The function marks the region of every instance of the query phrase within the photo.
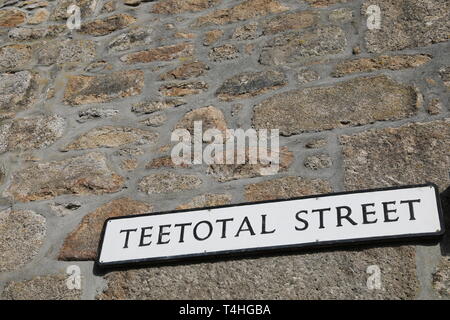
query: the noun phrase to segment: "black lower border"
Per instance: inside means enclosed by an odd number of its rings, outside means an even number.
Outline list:
[[[121,268],[132,265],[137,266],[143,266],[147,265],[152,266],[162,265],[184,260],[189,261],[213,260],[224,257],[252,256],[265,253],[278,253],[298,251],[298,249],[303,249],[319,247],[330,248],[340,246],[351,246],[363,244],[397,242],[438,239],[444,235],[445,230],[441,200],[438,187],[432,183],[426,183],[426,184],[410,185],[382,188],[358,190],[354,191],[323,194],[277,200],[261,201],[202,208],[178,210],[134,215],[132,217],[160,215],[187,212],[195,210],[203,210],[220,208],[237,207],[249,205],[266,203],[281,202],[331,196],[393,190],[408,189],[424,187],[434,187],[437,204],[438,212],[441,228],[440,232],[415,234],[409,234],[390,236],[385,236],[366,238],[361,238],[333,241],[329,241],[305,243],[290,245],[266,247],[214,252],[173,256],[165,256],[156,258],[128,260],[122,261],[102,263],[99,259],[103,244],[107,224],[109,220],[126,219],[130,218],[130,216],[113,217],[106,220],[103,226],[95,264],[99,269],[116,268]]]

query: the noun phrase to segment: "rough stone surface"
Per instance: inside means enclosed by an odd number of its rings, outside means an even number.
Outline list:
[[[177,124],[175,128],[177,129],[181,128],[186,129],[192,134],[194,134],[194,122],[198,121],[202,121],[202,128],[203,132],[209,129],[217,129],[223,132],[227,129],[227,124],[224,115],[221,110],[213,106],[210,106],[196,109],[185,114],[181,120]]]
[[[378,5],[383,13],[382,18],[381,29],[368,30],[365,37],[367,49],[371,52],[380,52],[400,50],[408,48],[427,46],[436,43],[448,41],[448,35],[450,31],[450,3],[445,0],[367,0],[361,9],[364,15],[369,5]]]
[[[261,72],[248,72],[239,74],[231,78],[226,80],[216,92],[216,94],[220,99],[228,101],[238,98],[247,98],[279,88],[287,84],[286,76],[282,72],[276,71],[265,71]]]
[[[78,113],[79,118],[76,121],[82,123],[87,121],[96,119],[109,118],[115,116],[119,114],[119,111],[115,109],[108,109],[92,108],[88,108],[90,109],[83,110]]]
[[[104,155],[97,152],[93,152],[87,154],[62,160],[43,163],[32,164],[13,174],[11,184],[3,195],[11,197],[15,201],[27,202],[37,200],[51,199],[59,195],[68,194],[78,195],[101,194],[120,191],[125,179],[113,172],[108,166]]]
[[[159,80],[186,80],[186,79],[198,77],[204,74],[207,69],[208,71],[208,66],[202,62],[197,61],[193,62],[186,63],[161,75]]]
[[[209,8],[219,3],[222,0],[169,0],[165,1],[156,2],[152,8],[152,13],[165,14],[177,14],[185,12],[195,12],[204,10]]]
[[[352,21],[354,15],[352,10],[350,9],[343,8],[341,9],[337,9],[332,11],[329,15],[330,22],[331,21],[337,23],[347,23]]]
[[[96,50],[94,42],[87,40],[57,40],[50,42],[43,42],[39,49],[37,52],[37,63],[43,65],[48,65],[70,63],[81,63],[90,61],[95,58]]]
[[[32,149],[40,149],[48,146],[52,144],[62,136],[65,127],[65,123],[64,119],[58,116],[38,116],[36,117],[16,119],[12,121],[6,122],[0,125],[0,153],[8,151],[26,151]]]
[[[131,70],[127,71],[116,72],[95,76],[88,76],[84,75],[78,76],[70,76],[66,88],[64,95],[64,103],[69,104],[78,105],[82,104],[108,102],[117,98],[121,98],[141,94],[144,84],[144,75],[142,71],[138,70]]]
[[[12,8],[14,9],[4,9],[0,10],[0,27],[14,27],[21,24],[25,22],[26,18],[26,13],[20,10],[16,9]]]
[[[55,21],[65,21],[68,19],[69,15],[67,12],[68,7],[73,4],[73,0],[57,0],[56,5],[54,9],[51,13],[50,20]],[[76,4],[80,9],[80,17],[90,17],[94,11],[92,9],[94,0],[78,0]]]
[[[258,24],[256,23],[250,23],[243,26],[240,26],[236,28],[234,32],[233,31],[232,39],[241,40],[250,40],[255,39],[258,35]]]
[[[239,51],[237,47],[233,45],[229,44],[224,45],[212,48],[209,53],[209,58],[213,61],[219,62],[222,61],[235,59],[239,56]]]
[[[151,44],[152,38],[151,39],[152,28],[148,27],[136,27],[125,33],[119,35],[114,38],[108,45],[108,49],[112,52],[117,52],[131,49],[139,46]]]
[[[34,104],[37,97],[38,84],[37,81],[39,76],[28,71],[19,71],[21,72],[9,73],[4,73],[0,74],[0,116],[1,118],[14,116],[16,112],[31,108]]]
[[[305,167],[314,170],[329,168],[332,166],[332,161],[331,157],[327,154],[318,154],[320,155],[316,155],[310,156],[306,158],[304,163]]]
[[[165,156],[157,158],[156,158],[152,160],[148,163],[146,164],[145,168],[148,169],[168,168],[184,167],[188,167],[189,165],[184,163],[177,165],[173,162],[171,157],[169,156]]]
[[[444,83],[444,84],[450,91],[450,67],[444,67],[439,70],[439,74],[441,78]]]
[[[195,188],[202,184],[202,180],[196,176],[192,175],[187,175],[177,174],[170,171],[165,171],[167,172],[158,173],[150,175],[145,177],[139,182],[138,186],[139,190],[148,194],[155,194],[181,191],[194,189]]]
[[[212,30],[205,33],[204,40],[203,44],[206,46],[212,45],[213,44],[221,38],[223,34],[223,31],[221,30],[215,29],[217,30]]]
[[[299,11],[291,13],[290,12],[282,14],[274,18],[272,18],[265,23],[263,29],[263,34],[269,35],[290,30],[296,30],[306,28],[314,25],[317,23],[318,17],[317,13],[310,11]]]
[[[67,31],[67,27],[64,25],[50,25],[52,26],[28,28],[24,27],[19,27],[11,29],[8,33],[8,37],[12,40],[19,41],[31,41],[41,39],[47,39],[54,38],[62,34]]]
[[[409,68],[415,68],[427,63],[431,60],[431,57],[427,55],[400,55],[398,56],[380,56],[373,58],[364,58],[346,61],[337,65],[335,71],[333,75],[339,77],[349,74],[359,72],[369,72],[383,69],[394,70],[399,70]]]
[[[208,89],[207,83],[203,81],[198,81],[194,82],[171,83],[161,86],[159,89],[162,95],[172,97],[176,96],[180,97],[202,93]]]
[[[180,99],[167,99],[163,100],[150,100],[144,101],[137,103],[132,106],[132,111],[136,113],[150,114],[159,111],[165,110],[171,108],[177,107],[182,105],[186,103],[182,100]]]
[[[436,292],[443,298],[450,298],[450,259],[447,257],[441,259],[440,263],[437,270],[433,275],[432,285]]]
[[[313,7],[317,7],[321,8],[337,4],[341,4],[342,3],[344,4],[355,0],[304,0],[308,3]]]
[[[250,202],[257,201],[261,201],[279,199],[291,198],[324,193],[329,193],[333,190],[327,181],[320,179],[312,179],[290,176],[286,177],[278,178],[258,183],[250,184],[245,187],[245,199]]]
[[[206,194],[199,196],[195,197],[189,202],[181,205],[176,208],[178,210],[188,209],[201,208],[219,206],[223,205],[230,204],[232,199],[232,196],[228,194]]]
[[[96,260],[98,244],[103,226],[106,219],[119,216],[125,216],[152,212],[152,206],[144,202],[138,201],[128,198],[119,198],[106,203],[84,217],[75,230],[70,233],[64,241],[64,243],[59,253],[59,260]]]
[[[118,14],[102,19],[98,19],[91,22],[86,23],[82,24],[80,32],[82,33],[89,34],[95,36],[103,36],[111,33],[115,31],[123,29],[136,22],[136,18],[130,15],[126,14]]]
[[[120,60],[125,63],[129,64],[140,63],[147,63],[157,61],[167,61],[172,60],[183,57],[188,57],[194,53],[194,48],[192,44],[186,43],[179,43],[181,44],[170,45],[161,47],[153,48],[146,50],[128,54],[121,57]]]
[[[158,137],[157,133],[151,131],[127,127],[105,126],[103,127],[95,128],[80,136],[63,149],[66,151],[71,150],[78,150],[98,148],[104,147],[109,148],[119,147],[130,144],[142,144],[155,143]]]
[[[31,25],[40,24],[47,21],[49,19],[50,13],[45,9],[40,9],[36,10],[32,17],[30,17],[27,21],[28,24],[33,24]]]
[[[30,280],[20,281],[12,281],[7,284],[1,296],[2,299],[9,300],[80,300],[82,291],[78,289],[68,289],[67,283],[67,275],[61,274],[56,275],[42,276],[37,276]]]
[[[446,120],[412,124],[396,128],[392,128],[373,130],[350,136],[341,136],[341,142],[343,146],[345,181],[346,190],[382,187],[400,185],[408,185],[432,182],[439,186],[441,191],[445,190],[450,184],[450,178],[448,172],[450,165],[450,156],[448,147],[450,143],[450,119]]]
[[[31,58],[31,47],[27,45],[19,44],[14,44],[12,45],[7,45],[0,48],[0,71],[14,71],[25,68],[30,62]]]
[[[38,254],[46,235],[46,221],[44,217],[30,210],[15,210],[7,209],[0,212],[0,272],[6,272],[20,269],[34,258]]]
[[[297,31],[293,31],[278,37],[276,37],[268,41],[262,50],[259,61],[264,65],[280,65],[288,63],[303,63],[314,58],[316,59],[324,56],[336,54],[343,52],[346,46],[347,42],[345,34],[342,29],[335,27],[321,27],[313,30]]]
[[[147,118],[139,122],[142,124],[153,127],[158,127],[162,125],[167,122],[168,119],[166,115],[162,113],[158,113],[160,114],[154,114]]]
[[[379,76],[370,78],[360,78],[341,83],[330,87],[321,87],[296,90],[275,95],[255,107],[253,122],[257,128],[279,128],[282,135],[289,135],[309,131],[319,131],[342,127],[361,125],[378,121],[400,119],[414,115],[417,111],[419,100],[416,91],[412,87],[398,83],[385,76]],[[384,99],[378,99],[382,95]]]

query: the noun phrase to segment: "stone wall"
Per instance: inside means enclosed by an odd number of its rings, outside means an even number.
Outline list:
[[[431,182],[439,185],[449,215],[450,127],[449,98],[450,82],[450,1],[444,0],[99,0],[0,0],[0,298],[5,299],[123,299],[236,298],[329,299],[338,298],[413,299],[450,297],[450,241],[448,237],[439,244],[393,245],[309,251],[293,254],[116,271],[103,274],[93,268],[102,221],[113,216],[235,203],[359,189]],[[189,128],[196,119],[213,128],[280,128],[282,157],[281,170],[274,176],[262,176],[251,165],[177,166],[170,160],[170,135],[174,128]],[[71,31],[66,27],[67,8],[72,2],[81,8],[82,29]],[[365,11],[373,3],[381,8],[381,29],[367,30]],[[379,265],[383,288],[371,290],[366,285],[369,265]],[[68,289],[66,269],[73,264],[81,268],[81,289]]]

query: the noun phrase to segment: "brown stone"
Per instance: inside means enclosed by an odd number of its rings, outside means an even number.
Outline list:
[[[75,64],[88,62],[94,59],[96,55],[96,47],[94,42],[90,40],[76,40],[69,39],[65,40],[42,41],[42,43],[36,51],[37,60],[38,64],[44,65],[63,64],[70,63]]]
[[[82,104],[108,102],[118,98],[122,98],[139,94],[142,92],[144,84],[144,73],[140,70],[126,70],[122,71],[94,76],[87,76],[83,75],[77,76],[70,76],[66,88],[64,95],[64,103],[69,104],[78,105]]]
[[[245,197],[246,201],[260,201],[280,199],[300,197],[317,194],[329,193],[333,190],[327,181],[319,179],[313,179],[290,176],[278,178],[254,184],[250,184],[245,187]]]
[[[201,208],[212,207],[230,204],[232,199],[232,196],[228,194],[205,194],[200,196],[194,197],[190,202],[180,205],[175,209],[179,210],[188,209]]]
[[[173,162],[171,157],[169,156],[164,156],[162,157],[156,158],[146,164],[145,168],[148,169],[157,169],[165,167],[168,168],[184,167],[185,168],[190,166],[184,163],[177,165]]]
[[[177,14],[187,12],[195,12],[205,10],[221,2],[221,0],[167,0],[165,1],[161,1],[154,4],[151,12],[159,14]]]
[[[12,281],[6,284],[4,291],[1,296],[1,299],[10,300],[80,300],[81,298],[82,290],[78,289],[69,289],[67,285],[68,275],[64,274],[55,274],[57,275],[39,276],[35,277],[30,280],[20,281]],[[85,281],[82,276],[81,285]]]
[[[19,41],[29,41],[41,39],[47,39],[54,38],[62,34],[68,30],[66,25],[50,25],[52,26],[39,27],[27,28],[23,27],[19,27],[11,29],[8,33],[8,37],[12,40]]]
[[[49,17],[50,14],[49,13],[46,9],[37,9],[33,16],[28,19],[27,23],[33,25],[40,24],[47,21]]]
[[[223,31],[218,29],[214,30],[212,30],[205,33],[203,45],[207,46],[211,45],[216,42],[222,37],[223,33]]]
[[[102,19],[98,19],[90,22],[84,23],[82,25],[80,32],[86,34],[97,36],[103,36],[111,33],[115,31],[123,29],[136,22],[136,18],[130,15],[126,14],[117,14]]]
[[[419,184],[432,182],[439,186],[442,192],[450,185],[450,178],[448,172],[450,164],[449,144],[450,146],[450,119],[421,123],[416,123],[402,126],[398,128],[377,129],[349,136],[342,136],[340,140],[343,146],[344,164],[344,180],[346,190],[350,190],[391,186]]]
[[[426,46],[436,43],[449,41],[450,25],[449,20],[450,2],[445,0],[366,0],[361,8],[362,15],[366,15],[367,8],[371,5],[375,5],[379,6],[382,14],[381,25],[380,29],[367,30],[365,35],[366,45],[369,52],[381,53],[387,51],[396,51],[404,49]]]
[[[145,177],[139,182],[138,187],[139,190],[148,194],[156,194],[174,192],[179,192],[187,190],[191,190],[196,188],[202,184],[202,180],[196,176],[192,175],[187,175],[177,174],[173,172],[169,171],[165,171],[165,172],[153,174]]]
[[[202,75],[209,69],[207,65],[202,62],[196,61],[192,62],[186,63],[180,66],[161,75],[160,76],[160,80],[185,80],[191,78],[198,77]]]
[[[326,168],[330,168],[332,165],[332,161],[331,157],[327,154],[318,154],[320,155],[315,155],[307,157],[304,162],[305,167],[312,170],[317,170]]]
[[[64,119],[58,116],[33,116],[35,117],[17,119],[7,122],[2,123],[0,126],[0,153],[11,151],[27,151],[33,149],[40,149],[51,145],[62,136],[65,127],[65,123]]]
[[[258,35],[258,24],[255,22],[247,24],[246,25],[237,27],[233,33],[232,38],[232,39],[241,40],[250,40],[255,39]]]
[[[50,20],[57,21],[67,21],[70,15],[67,12],[70,5],[74,4],[73,0],[57,0],[56,5],[54,9],[51,13]],[[82,19],[86,19],[93,14],[93,5],[96,0],[76,0],[76,4],[80,9],[80,14]]]
[[[337,4],[342,4],[350,2],[355,0],[304,0],[308,3],[313,7],[318,7],[320,8],[329,6]]]
[[[182,100],[178,99],[166,99],[164,100],[150,100],[144,101],[137,103],[132,106],[132,111],[136,113],[150,114],[155,112],[164,110],[180,106],[185,104],[186,102]]]
[[[95,260],[97,254],[97,250],[103,225],[106,219],[119,216],[124,216],[147,213],[151,212],[153,208],[150,204],[128,198],[119,198],[106,203],[84,217],[79,225],[67,236],[59,253],[59,260]]]
[[[46,219],[41,215],[29,210],[15,210],[7,209],[0,212],[0,272],[7,272],[20,269],[34,258],[39,252],[44,242],[46,231]]]
[[[130,28],[130,30],[115,37],[108,43],[108,48],[111,52],[115,52],[127,50],[140,46],[147,45],[151,44],[151,38],[152,28],[148,27],[137,26]]]
[[[126,159],[122,160],[121,165],[121,169],[129,171],[133,170],[137,168],[139,163],[138,164],[138,160],[134,158],[130,159]]]
[[[103,127],[95,128],[83,134],[64,148],[64,151],[75,150],[80,150],[98,148],[115,148],[130,144],[144,144],[155,143],[158,138],[158,134],[151,131],[128,127],[104,126]]]
[[[159,90],[164,96],[181,96],[179,97],[190,95],[198,94],[203,92],[207,90],[208,86],[205,82],[201,81],[193,82],[173,83],[167,84],[160,87]]]
[[[277,89],[287,84],[287,77],[281,72],[271,70],[273,71],[251,72],[247,72],[239,74],[225,81],[220,88],[216,91],[216,95],[222,100],[229,101],[238,98],[249,98],[268,91]]]
[[[412,116],[416,113],[421,100],[413,87],[396,82],[385,76],[378,76],[369,78],[359,78],[339,83],[333,86],[310,88],[295,90],[275,95],[265,100],[254,108],[253,124],[257,128],[278,128],[281,134],[287,136],[304,132],[319,131],[350,126],[362,125],[378,121],[403,119]]]
[[[153,127],[158,127],[162,125],[167,122],[168,119],[166,115],[162,113],[157,113],[159,114],[154,114],[147,118],[139,122],[142,124]]]
[[[15,201],[27,202],[32,201],[50,199],[59,195],[70,194],[77,195],[100,194],[116,192],[120,190],[124,183],[124,178],[113,172],[108,166],[106,162],[106,158],[103,154],[96,152],[86,154],[66,159],[43,163],[34,163],[15,172],[12,177],[10,185],[3,195],[10,197]]]
[[[203,132],[209,129],[217,129],[223,132],[227,129],[227,123],[225,119],[224,115],[221,110],[213,106],[209,106],[196,109],[191,111],[185,114],[181,120],[176,125],[175,129],[186,129],[192,134],[194,134],[194,121],[202,121],[202,128]]]
[[[26,18],[26,13],[20,10],[14,8],[12,9],[4,9],[0,10],[0,27],[14,27],[21,24],[25,22]]]
[[[157,61],[168,61],[173,60],[178,58],[191,56],[194,52],[194,48],[192,44],[185,43],[178,44],[154,48],[125,55],[120,58],[121,61],[128,64],[141,63],[147,63]]]
[[[431,61],[431,57],[428,55],[399,55],[397,56],[380,56],[372,58],[363,58],[346,61],[341,63],[336,66],[336,69],[333,74],[334,77],[340,77],[349,74],[360,72],[370,72],[383,69],[394,70],[398,70],[418,67]]]
[[[279,163],[278,167],[272,166],[262,163],[258,157],[258,162],[254,164],[250,162],[249,153],[253,151],[256,155],[259,148],[246,148],[245,163],[241,164],[237,164],[237,158],[236,153],[234,154],[235,158],[234,164],[211,164],[209,168],[209,173],[215,176],[216,179],[220,182],[225,182],[240,179],[251,178],[265,175],[265,172],[270,169],[274,171],[270,171],[271,174],[282,172],[287,170],[294,161],[294,154],[285,147],[281,147],[278,155]],[[269,153],[273,156],[276,151],[269,149]],[[220,159],[225,159],[226,152],[222,154]]]
[[[268,14],[277,13],[289,10],[289,8],[281,4],[276,0],[246,0],[230,8],[217,10],[211,13],[197,19],[197,20],[193,26],[200,27],[207,25],[221,25],[268,15]]]
[[[221,61],[234,59],[238,57],[239,53],[239,51],[237,47],[231,44],[226,44],[224,45],[212,48],[209,53],[209,58],[214,61]]]
[[[0,48],[0,71],[14,71],[20,69],[24,69],[30,63],[31,59],[31,47],[27,45],[17,44],[7,45]]]
[[[297,12],[293,12],[285,13],[270,19],[264,23],[263,34],[268,34],[268,35],[286,31],[290,30],[294,30],[303,29],[317,24],[318,18],[319,18],[317,13],[310,11],[299,11]]]

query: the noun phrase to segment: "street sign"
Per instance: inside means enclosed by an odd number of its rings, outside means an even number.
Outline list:
[[[292,199],[241,204],[210,208],[196,209],[110,218],[105,222],[100,243],[97,265],[103,267],[133,264],[163,262],[178,260],[268,251],[276,252],[288,249],[292,250],[304,247],[330,246],[402,239],[435,238],[444,234],[442,212],[437,187],[430,184],[424,185],[359,191],[313,196]]]

